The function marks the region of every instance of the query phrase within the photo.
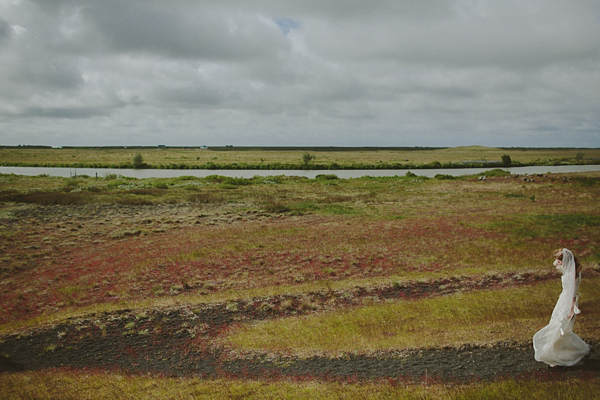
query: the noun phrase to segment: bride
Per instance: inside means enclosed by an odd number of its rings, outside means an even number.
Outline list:
[[[554,264],[562,273],[562,291],[553,311],[549,324],[536,333],[533,338],[533,344],[536,360],[552,366],[572,366],[576,364],[590,352],[590,346],[572,331],[575,321],[575,316],[580,313],[577,303],[579,286],[581,282],[581,266],[570,250],[566,249],[556,250]]]

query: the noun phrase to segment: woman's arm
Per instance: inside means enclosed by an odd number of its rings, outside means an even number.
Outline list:
[[[574,316],[575,312],[576,297],[573,297],[571,307],[569,312],[567,318],[570,319]]]

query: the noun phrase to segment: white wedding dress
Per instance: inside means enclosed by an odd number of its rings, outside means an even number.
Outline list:
[[[562,270],[562,291],[553,311],[549,324],[536,333],[533,338],[533,344],[536,360],[554,366],[572,366],[576,364],[590,352],[590,347],[577,335],[573,331],[576,315],[580,313],[577,304],[577,295],[581,281],[581,274],[576,276],[575,260],[573,254],[567,249],[563,249],[563,255],[562,266],[558,264],[557,269]],[[571,309],[573,298],[575,298],[574,312],[573,317],[569,319],[568,315]]]

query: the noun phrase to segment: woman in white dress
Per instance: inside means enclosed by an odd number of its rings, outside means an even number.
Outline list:
[[[571,251],[565,248],[556,251],[554,264],[562,273],[562,291],[553,311],[549,324],[536,333],[533,338],[533,345],[535,352],[535,359],[551,366],[572,366],[576,364],[590,352],[590,347],[578,336],[573,331],[575,317],[580,311],[577,304],[579,287],[581,282],[581,266]]]

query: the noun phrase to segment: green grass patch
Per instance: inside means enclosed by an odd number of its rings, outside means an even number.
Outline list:
[[[361,353],[389,349],[424,348],[467,344],[486,344],[504,340],[529,341],[535,332],[547,324],[560,291],[560,282],[553,281],[531,286],[498,290],[485,290],[420,300],[378,304],[316,315],[287,318],[283,320],[267,321],[244,327],[228,336],[228,342],[235,346],[251,350],[308,355],[323,353],[335,354],[348,353]],[[600,277],[583,281],[581,304],[582,313],[575,330],[584,338],[600,339],[600,333],[596,328],[596,322],[600,317]]]
[[[341,204],[337,204],[333,203],[335,204],[329,204],[325,205],[322,209],[323,214],[345,215],[353,215],[358,213],[358,211],[353,207],[346,205]]]
[[[302,203],[298,203],[291,205],[291,209],[300,213],[313,212],[319,210],[320,208],[318,205],[313,202],[300,202]]]
[[[555,227],[557,232],[561,232],[564,230],[575,230],[584,227],[596,227],[600,226],[600,216],[596,215],[578,214],[556,214],[552,215],[539,215],[535,217],[538,223],[550,227]]]
[[[600,226],[600,216],[580,213],[572,214],[550,214],[528,215],[516,215],[486,224],[487,228],[510,235],[514,235],[521,238],[547,238],[556,236],[564,238],[573,239],[579,238],[587,228],[596,228]]]
[[[574,177],[573,180],[583,186],[595,186],[599,184],[600,184],[600,177],[594,177],[582,176],[580,177]]]

